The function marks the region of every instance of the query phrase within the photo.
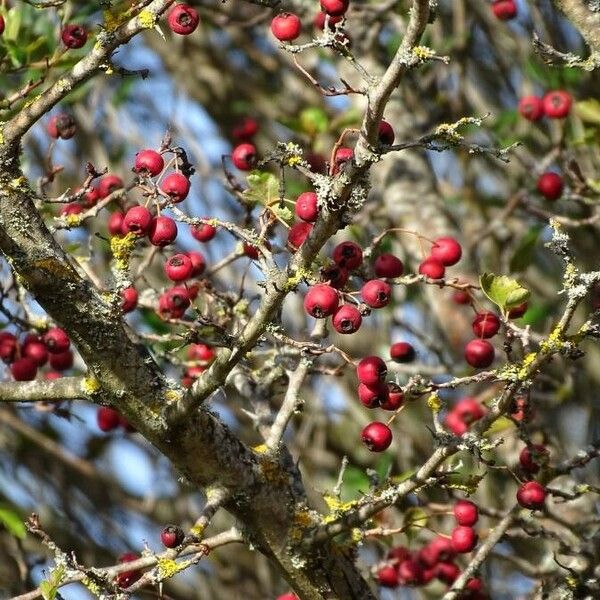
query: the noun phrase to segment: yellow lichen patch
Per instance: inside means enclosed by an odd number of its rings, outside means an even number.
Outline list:
[[[84,577],[81,582],[91,593],[93,595],[100,598],[102,591],[99,585],[97,584],[87,577]]]
[[[425,46],[417,46],[412,49],[412,53],[418,60],[424,61],[429,59],[434,56],[435,56],[435,52],[431,49]]]
[[[179,563],[172,559],[163,558],[159,558],[157,562],[157,579],[160,581],[173,577],[180,572],[190,566],[191,562],[190,560],[179,562]]]
[[[363,533],[361,529],[359,528],[353,528],[351,531],[351,538],[353,542],[357,544],[361,542],[363,539]]]
[[[73,279],[74,272],[70,268],[54,257],[50,257],[38,260],[33,263],[34,269],[40,269],[48,272],[57,277],[64,279]]]
[[[100,391],[101,387],[100,383],[92,376],[88,377],[85,377],[81,383],[81,387],[82,391],[88,395],[92,395]]]
[[[154,27],[156,23],[156,15],[146,8],[145,10],[141,11],[138,17],[138,22],[142,28],[150,29]]]
[[[180,400],[182,396],[181,392],[177,390],[168,390],[165,394],[165,400],[170,403],[176,402]]]
[[[302,158],[299,156],[292,156],[288,158],[287,162],[289,166],[294,166],[301,163],[302,162]]]
[[[65,220],[68,227],[70,228],[77,227],[81,224],[81,220],[80,215],[76,214],[71,214],[67,215]]]
[[[518,378],[523,379],[529,376],[529,368],[535,360],[538,353],[532,352],[525,356],[519,368],[518,373]]]
[[[24,176],[20,176],[11,180],[9,183],[9,187],[12,189],[16,190],[20,188],[25,184],[27,180]]]
[[[204,525],[200,524],[195,524],[190,530],[191,533],[199,538],[202,537],[205,527]]]
[[[343,502],[337,497],[326,494],[323,497],[327,505],[330,510],[330,514],[323,517],[321,522],[326,523],[334,521],[342,514],[354,508],[357,504],[356,500],[347,502]]]
[[[122,270],[127,270],[131,254],[135,248],[136,236],[134,233],[130,232],[124,237],[115,236],[111,237],[110,242],[111,249],[117,269]]]
[[[267,444],[262,443],[264,444],[260,444],[252,448],[253,451],[260,454],[265,453],[268,449],[266,445]]]
[[[442,406],[441,401],[437,393],[432,393],[427,400],[427,404],[431,411],[435,413],[437,413],[440,411]]]
[[[281,468],[278,462],[271,460],[265,456],[262,456],[260,463],[260,470],[263,477],[266,481],[278,485],[285,485],[288,480],[288,476]]]

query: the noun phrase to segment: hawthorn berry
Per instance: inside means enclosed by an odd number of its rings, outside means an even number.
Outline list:
[[[467,553],[472,551],[475,547],[478,540],[478,536],[475,530],[471,527],[459,525],[451,531],[451,541],[453,549],[458,553]]]
[[[508,317],[512,319],[516,319],[522,317],[527,311],[529,303],[525,302],[512,308],[508,312]]]
[[[415,358],[416,355],[414,347],[408,342],[398,342],[390,345],[390,356],[393,361],[400,363],[405,363],[412,362]]]
[[[108,230],[111,236],[117,236],[122,234],[123,227],[125,214],[121,211],[117,211],[110,214],[108,221]]]
[[[497,18],[501,20],[509,20],[513,18],[517,15],[517,7],[514,0],[495,0],[492,4],[492,10]]]
[[[98,194],[99,198],[103,199],[115,191],[124,187],[123,181],[119,176],[112,174],[108,174],[102,177],[98,185]]]
[[[341,334],[351,334],[356,332],[360,328],[362,321],[362,317],[360,311],[354,306],[346,303],[338,308],[333,315],[332,322],[334,329]]]
[[[453,563],[442,562],[435,565],[435,577],[439,580],[448,585],[452,585],[457,578],[460,574],[460,570],[458,566]]]
[[[417,560],[410,558],[398,564],[398,574],[401,585],[415,585],[413,586],[421,585],[424,581],[424,570]]]
[[[191,303],[187,289],[185,287],[175,286],[177,287],[170,288],[159,297],[159,313],[163,318],[168,317],[174,319],[181,318]]]
[[[528,399],[525,397],[518,397],[513,400],[511,405],[510,412],[510,416],[517,421],[526,421],[533,417],[535,412],[530,405]]]
[[[192,344],[188,347],[187,354],[187,358],[190,360],[196,360],[204,362],[209,362],[213,360],[215,356],[215,352],[214,349],[207,345],[203,344]]]
[[[236,168],[244,171],[248,171],[252,169],[257,159],[257,152],[255,146],[249,143],[241,143],[235,147],[232,153],[232,162]]]
[[[150,243],[156,246],[163,247],[172,243],[177,238],[177,226],[175,222],[172,218],[164,216],[158,216],[153,219],[149,227],[148,236]]]
[[[129,587],[141,578],[142,574],[141,570],[132,570],[119,573],[116,578],[116,584],[122,588]],[[118,563],[126,563],[135,561],[140,558],[140,555],[134,552],[126,552],[118,558]]]
[[[253,260],[257,260],[259,257],[259,251],[258,247],[247,242],[243,242],[243,251],[246,256]]]
[[[361,439],[370,451],[375,452],[381,452],[387,449],[390,445],[392,441],[392,433],[389,427],[384,423],[375,421],[375,422],[370,423],[363,428],[361,435]]]
[[[401,407],[404,402],[404,394],[402,390],[396,383],[391,383],[387,385],[388,391],[387,398],[380,401],[380,407],[385,410],[394,411]]]
[[[137,173],[146,173],[152,177],[157,175],[164,169],[164,159],[160,153],[151,149],[145,149],[136,153],[133,171]]]
[[[426,553],[421,557],[427,566],[432,567],[439,562],[447,562],[453,560],[456,555],[456,552],[453,547],[450,539],[438,535],[428,544]]]
[[[168,195],[173,203],[178,203],[183,201],[188,196],[191,185],[189,179],[179,172],[174,172],[166,176],[162,181],[160,185],[160,188],[164,193]]]
[[[378,133],[379,140],[383,145],[387,145],[389,146],[393,144],[395,138],[395,134],[393,129],[391,125],[386,121],[382,120],[379,124]]]
[[[343,147],[337,148],[334,158],[334,163],[332,173],[334,174],[338,173],[343,164],[353,159],[354,153],[351,148]]]
[[[563,181],[561,176],[553,172],[545,172],[538,178],[537,185],[537,190],[543,195],[546,200],[553,201],[557,200],[562,195],[563,189]]]
[[[88,33],[84,26],[74,24],[66,24],[61,33],[61,38],[64,45],[70,49],[78,49],[84,46],[88,37]]]
[[[0,331],[0,359],[7,363],[13,362],[17,351],[18,345],[18,341],[15,335],[9,332],[4,331]]]
[[[546,490],[542,485],[535,481],[527,481],[519,486],[516,496],[518,502],[522,507],[533,510],[541,509],[544,505],[546,496]]]
[[[21,349],[21,356],[30,358],[35,361],[38,367],[44,366],[48,359],[48,351],[45,344],[41,341],[39,337],[31,334],[24,339]]]
[[[486,340],[479,339],[475,339],[467,343],[464,353],[465,359],[468,364],[475,368],[486,368],[490,366],[494,360],[495,352],[494,348],[491,343]]]
[[[146,233],[150,227],[153,218],[151,213],[146,207],[137,205],[128,210],[122,222],[122,226],[126,231],[135,233],[139,235],[142,235]]]
[[[54,369],[58,371],[62,371],[70,369],[73,366],[74,360],[73,354],[71,350],[67,350],[59,353],[49,353],[49,360],[50,366]]]
[[[162,542],[165,547],[170,548],[174,548],[178,546],[183,542],[185,535],[183,530],[181,527],[174,525],[167,525],[161,532],[160,537]]]
[[[206,370],[204,366],[195,365],[197,366],[191,366],[186,368],[184,375],[182,379],[182,385],[187,388],[191,387],[196,379]]]
[[[549,452],[545,446],[540,444],[533,444],[522,449],[519,456],[519,462],[524,471],[531,474],[536,474],[540,469],[540,467],[548,462]]]
[[[333,314],[337,309],[339,302],[339,296],[337,291],[331,286],[327,284],[316,284],[308,289],[307,293],[304,299],[304,307],[306,312],[315,318],[325,318]]]
[[[38,364],[34,359],[27,356],[23,356],[12,363],[10,368],[13,378],[17,381],[31,381],[37,376]]]
[[[99,200],[99,196],[97,188],[93,186],[89,186],[88,190],[83,196],[80,200],[81,204],[86,208],[90,208],[96,205],[98,200]]]
[[[43,337],[43,341],[50,353],[62,353],[69,349],[70,345],[70,340],[67,333],[61,328],[57,327],[53,327],[46,332]]]
[[[320,5],[323,11],[329,15],[334,16],[340,16],[344,14],[347,10],[349,5],[349,0],[320,0]]]
[[[385,381],[387,374],[387,365],[379,356],[369,356],[360,360],[357,366],[357,376],[360,383],[363,383],[368,386],[375,386],[380,382]]]
[[[213,226],[207,223],[199,223],[190,227],[191,236],[198,241],[203,242],[207,242],[213,239],[216,233],[217,229]]]
[[[299,37],[301,30],[301,21],[297,15],[290,13],[282,13],[273,18],[271,22],[271,30],[276,39],[280,41],[292,41]]]
[[[468,500],[461,499],[456,502],[453,508],[453,513],[458,525],[470,527],[477,523],[479,515],[478,514],[478,508],[476,504]]]
[[[572,103],[572,98],[570,94],[563,90],[555,90],[547,93],[543,98],[544,113],[550,118],[557,119],[567,117],[570,111]]]
[[[137,307],[138,299],[138,291],[133,287],[131,286],[126,288],[121,291],[121,297],[122,299],[121,308],[124,313],[128,313],[133,311]]]
[[[236,125],[232,130],[232,137],[239,141],[246,141],[250,140],[257,134],[259,130],[259,126],[258,122],[254,119],[250,117],[246,117]]]
[[[181,35],[188,35],[194,32],[199,24],[200,18],[198,12],[192,7],[186,4],[178,4],[171,9],[167,17],[167,22],[170,29],[175,33]]]
[[[313,228],[313,224],[302,221],[292,225],[288,231],[288,236],[287,243],[290,249],[295,252],[302,245],[309,235]]]
[[[311,222],[316,222],[318,215],[318,198],[316,193],[312,192],[305,192],[299,195],[295,204],[295,212],[296,216],[304,221]]]
[[[453,410],[463,422],[469,425],[483,417],[486,413],[486,411],[479,401],[471,397],[464,397],[459,400],[454,407]]]
[[[367,408],[376,408],[380,406],[382,402],[387,400],[389,393],[389,389],[386,383],[380,381],[370,387],[362,383],[359,383],[358,392],[359,401]]]
[[[419,266],[419,273],[426,276],[431,279],[442,279],[445,274],[445,267],[443,263],[438,259],[433,257],[427,257]]]
[[[469,293],[463,290],[455,290],[452,295],[452,300],[457,304],[465,305],[471,303],[471,297]]]
[[[178,282],[186,280],[191,276],[193,269],[192,261],[190,259],[187,255],[180,253],[173,256],[167,260],[164,267],[167,277],[174,282]]]
[[[188,251],[187,256],[191,262],[192,266],[191,277],[196,277],[202,274],[206,267],[206,261],[204,257],[200,252],[194,251]]]
[[[315,16],[313,20],[313,26],[321,30],[324,30],[327,13],[320,11]],[[335,30],[335,25],[343,20],[343,15],[333,16],[329,15],[329,30]]]
[[[101,431],[106,432],[116,429],[120,423],[120,416],[118,412],[110,407],[106,407],[102,406],[97,410],[96,417],[98,427]]]
[[[473,333],[480,338],[490,338],[494,336],[498,333],[501,324],[500,320],[496,314],[492,312],[486,311],[475,315],[472,324]]]
[[[337,244],[333,251],[332,256],[334,262],[340,266],[350,270],[358,268],[362,264],[363,258],[362,248],[354,242],[350,241],[346,241]]]
[[[74,202],[63,205],[60,210],[60,216],[66,216],[79,214],[83,211],[83,207],[77,202]]]
[[[462,249],[459,243],[453,237],[441,237],[436,239],[431,249],[431,257],[432,257],[438,260],[445,266],[452,266],[459,262],[462,255]]]
[[[366,305],[372,308],[381,308],[387,305],[391,301],[392,290],[391,286],[386,282],[378,279],[374,279],[366,282],[361,289],[361,296]]]
[[[399,583],[399,579],[397,569],[392,566],[387,565],[381,568],[377,573],[377,578],[378,582],[381,586],[386,587],[393,588],[398,587]]]
[[[377,277],[394,278],[401,276],[403,272],[404,268],[402,261],[394,255],[389,253],[384,253],[377,258],[374,263],[374,270]]]
[[[279,596],[278,596],[276,600],[299,600],[298,596],[297,596],[293,593],[289,592],[291,593],[286,593]]]
[[[518,106],[519,113],[526,119],[533,122],[542,118],[545,115],[543,102],[542,98],[532,95],[530,96],[526,96],[520,99]]]
[[[328,282],[333,287],[337,289],[343,288],[346,284],[349,278],[349,274],[348,270],[336,264],[332,264],[322,268],[320,271],[320,277],[323,282]]]
[[[4,32],[5,28],[5,20],[3,16],[1,14],[0,16],[0,34],[1,36]]]
[[[47,131],[50,136],[55,139],[62,139],[66,140],[72,138],[76,132],[76,125],[72,116],[64,113],[52,116],[47,125]]]

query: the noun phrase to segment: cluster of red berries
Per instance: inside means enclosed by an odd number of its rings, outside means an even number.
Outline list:
[[[545,116],[552,119],[562,119],[567,117],[570,112],[572,104],[572,97],[566,90],[554,90],[547,93],[541,98],[534,95],[526,96],[520,99],[518,106],[518,110],[523,117],[528,120],[534,122],[539,120]]]
[[[70,341],[66,332],[58,327],[53,327],[41,336],[31,333],[26,334],[21,340],[14,334],[7,331],[0,332],[0,359],[10,366],[11,374],[16,381],[30,381],[35,379],[39,369],[48,363],[53,370],[45,373],[44,378],[49,379],[55,379],[61,377],[60,372],[70,369],[73,365],[73,354],[70,348]]]
[[[492,10],[494,14],[498,19],[503,20],[509,20],[514,18],[517,14],[517,8],[515,0],[493,0],[492,5]]]
[[[442,279],[445,275],[445,268],[454,265],[459,262],[462,255],[462,249],[459,243],[453,237],[441,237],[434,241],[431,250],[430,255],[423,260],[419,266],[419,273],[426,276],[431,279]]]
[[[464,354],[466,362],[475,368],[485,368],[491,365],[495,356],[495,351],[493,345],[487,340],[496,335],[500,328],[500,320],[496,314],[488,311],[477,313],[472,322],[472,329],[477,338],[467,343],[465,347]]]
[[[550,454],[548,448],[541,444],[530,444],[523,448],[519,455],[519,462],[522,472],[528,477],[535,475],[540,471],[540,469],[548,464]],[[535,481],[526,481],[519,486],[517,493],[517,500],[521,506],[533,510],[537,510],[543,508],[546,496],[546,490],[541,484]]]
[[[444,422],[445,426],[453,433],[458,436],[462,436],[466,432],[472,424],[482,418],[486,414],[486,410],[476,398],[468,397],[464,397],[457,402],[449,411],[446,416]]]
[[[185,387],[191,387],[193,383],[206,369],[215,358],[215,350],[210,346],[203,344],[191,344],[187,350],[187,358],[189,362],[188,366],[186,366],[182,380],[182,385]]]
[[[62,216],[75,215],[79,214],[85,209],[89,209],[96,205],[98,201],[105,198],[115,191],[124,187],[124,183],[120,177],[114,174],[107,174],[101,178],[97,186],[91,186],[78,201],[69,203],[62,206],[60,213]],[[109,232],[114,235],[113,231],[116,227],[116,221],[113,225],[109,218]],[[50,126],[50,122],[48,125],[48,132],[52,135]],[[122,221],[118,221],[119,227]],[[121,233],[119,228],[119,234]]]
[[[421,549],[412,552],[403,546],[394,547],[387,553],[386,564],[377,571],[377,580],[382,587],[395,588],[399,586],[424,586],[436,579],[449,586],[458,578],[461,572],[459,567],[454,561],[458,553],[471,551],[476,544],[477,538],[475,533],[475,543],[471,543],[469,536],[454,535],[450,538],[438,535]],[[463,600],[484,600],[489,597],[483,590],[483,582],[478,578],[470,578],[459,598]],[[463,520],[470,516],[472,524],[477,521],[477,506],[468,501],[459,501],[457,504],[459,516]],[[462,527],[473,529],[469,526],[463,526],[459,525],[455,531]],[[475,521],[472,521],[473,511],[475,515]],[[462,502],[466,503],[464,507],[460,506]],[[462,550],[470,546],[471,550]]]

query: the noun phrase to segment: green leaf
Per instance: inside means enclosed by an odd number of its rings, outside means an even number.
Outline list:
[[[393,462],[392,454],[388,453],[383,453],[380,457],[377,462],[375,469],[380,479],[381,480],[385,480],[389,473],[390,468]]]
[[[0,522],[10,534],[20,539],[24,539],[26,535],[26,528],[21,517],[13,508],[8,505],[2,504],[4,505],[0,505]]]
[[[155,311],[144,307],[139,307],[139,311],[145,324],[149,326],[154,333],[163,334],[169,332],[170,330],[169,326],[159,317]]]
[[[293,223],[294,219],[294,215],[290,209],[284,204],[275,203],[270,207],[273,212],[282,220],[288,224]]]
[[[52,571],[47,579],[41,582],[39,586],[42,596],[44,600],[55,600],[58,589],[65,575],[65,565],[60,565]]]
[[[279,200],[279,180],[271,173],[254,170],[247,177],[248,189],[243,192],[244,197],[251,203],[257,203],[266,206]]]
[[[405,530],[405,533],[409,539],[414,538],[420,531],[420,530],[426,526],[428,517],[426,512],[422,509],[417,507],[413,507],[408,509],[404,514],[403,526]]]
[[[499,306],[503,311],[525,302],[529,298],[530,292],[515,280],[505,276],[496,275],[492,273],[485,273],[480,276],[480,284],[483,292],[493,303]]]
[[[352,466],[347,466],[343,479],[342,498],[346,501],[350,501],[359,497],[367,491],[370,487],[370,480],[364,471]]]
[[[534,226],[524,236],[519,243],[512,257],[511,256],[509,268],[511,272],[518,272],[523,271],[533,262],[535,248],[542,228],[538,226]]]
[[[327,131],[329,120],[327,114],[322,108],[316,107],[309,107],[302,110],[299,117],[299,121],[302,131],[311,136]]]
[[[579,101],[575,105],[575,112],[582,121],[595,124],[600,126],[600,101],[594,98],[590,98],[588,99]]]

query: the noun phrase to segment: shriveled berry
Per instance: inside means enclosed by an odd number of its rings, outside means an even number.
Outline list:
[[[62,139],[66,140],[72,138],[76,132],[76,125],[72,116],[68,114],[62,113],[51,117],[51,118],[47,125],[47,131],[50,136],[55,139]]]
[[[165,547],[170,548],[174,548],[178,546],[182,543],[185,536],[184,532],[181,527],[174,525],[168,525],[162,530],[160,535],[161,541]]]
[[[74,49],[78,49],[84,46],[88,37],[88,33],[85,27],[75,24],[66,24],[61,33],[61,38],[63,43],[67,48]]]

